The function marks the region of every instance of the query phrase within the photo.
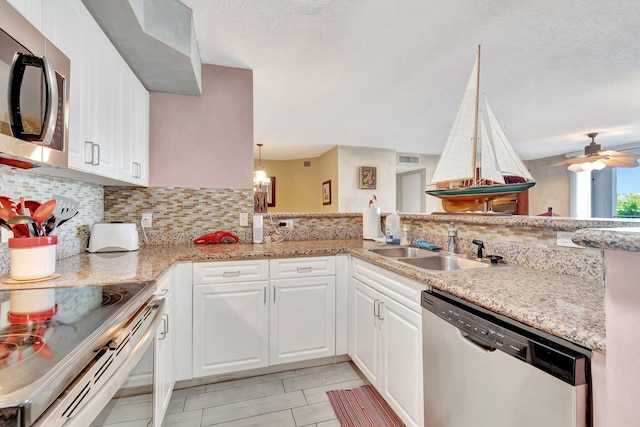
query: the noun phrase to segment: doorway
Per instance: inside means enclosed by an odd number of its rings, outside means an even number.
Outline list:
[[[396,174],[396,204],[397,208],[400,212],[415,213],[426,213],[426,168],[412,171]]]

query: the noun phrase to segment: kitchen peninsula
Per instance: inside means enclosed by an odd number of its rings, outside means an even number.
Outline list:
[[[135,252],[103,254],[82,254],[58,260],[57,271],[62,276],[55,280],[39,283],[37,287],[71,287],[88,285],[156,280],[175,265],[185,265],[190,271],[192,263],[202,263],[284,259],[335,256],[342,259],[347,267],[336,271],[336,299],[347,282],[349,257],[357,258],[431,288],[439,289],[553,335],[557,336],[593,351],[596,416],[602,420],[605,413],[604,386],[605,369],[616,368],[610,363],[619,353],[605,337],[609,332],[609,315],[605,324],[604,260],[608,262],[608,252],[635,255],[640,247],[632,221],[590,220],[526,217],[493,217],[402,215],[402,222],[410,227],[413,236],[422,236],[442,246],[446,238],[446,230],[451,219],[460,230],[460,252],[473,257],[472,239],[478,237],[484,240],[489,253],[502,254],[511,266],[501,268],[439,274],[402,264],[367,251],[382,245],[355,237],[361,229],[361,216],[357,214],[281,214],[273,218],[296,217],[296,227],[292,230],[267,230],[268,235],[286,240],[279,242],[266,242],[260,245],[242,244],[197,246],[190,244],[191,235],[159,233],[149,236],[152,243]],[[560,247],[555,244],[557,231],[573,232],[575,242],[589,241],[588,248]],[[192,283],[176,281],[176,293],[187,293],[190,301]],[[613,225],[625,228],[605,231],[582,227],[600,227]],[[3,291],[30,286],[2,285]],[[613,276],[607,267],[607,284]],[[614,404],[620,406],[623,402],[611,402],[608,407]],[[607,378],[613,375],[607,369]]]

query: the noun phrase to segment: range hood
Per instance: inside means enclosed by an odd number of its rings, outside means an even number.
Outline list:
[[[201,73],[201,64],[192,17],[192,10],[177,0],[81,0],[131,68],[146,88],[151,91],[200,96],[202,92]]]

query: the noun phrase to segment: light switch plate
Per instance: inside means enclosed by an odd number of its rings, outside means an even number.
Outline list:
[[[248,213],[241,212],[239,215],[239,225],[242,226],[248,226]]]
[[[578,248],[585,248],[581,246],[574,243],[571,239],[573,232],[559,231],[557,233],[557,246],[571,247]]]

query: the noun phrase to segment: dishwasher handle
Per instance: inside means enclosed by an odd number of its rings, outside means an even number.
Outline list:
[[[492,353],[496,351],[495,347],[486,343],[475,336],[467,333],[457,328],[457,330],[460,336],[475,346],[488,353]]]

